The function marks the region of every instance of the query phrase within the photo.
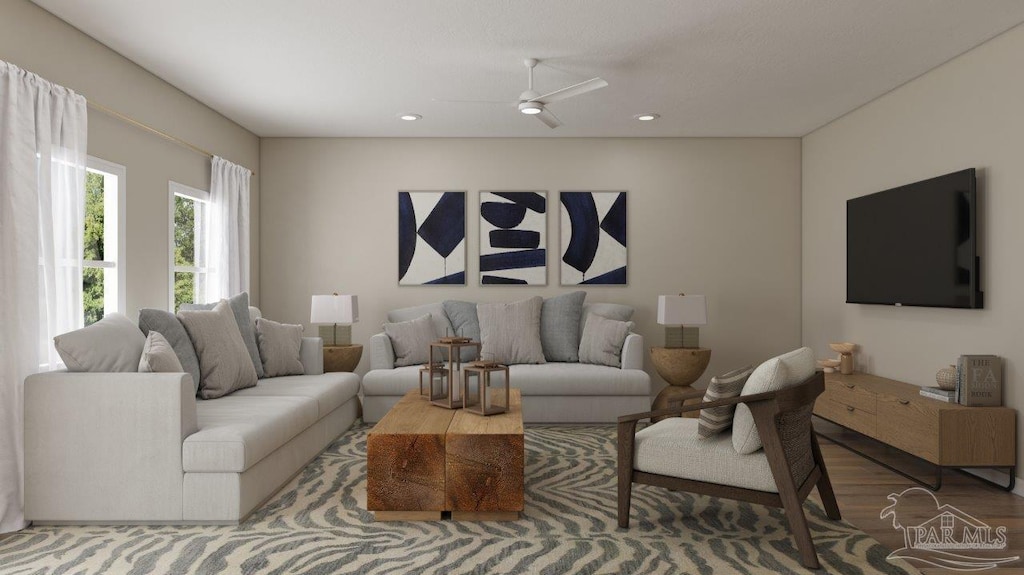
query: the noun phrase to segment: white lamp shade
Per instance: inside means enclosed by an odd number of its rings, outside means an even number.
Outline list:
[[[658,301],[658,311],[657,324],[673,326],[681,325],[690,326],[698,326],[707,325],[707,310],[706,299],[704,295],[660,295]]]
[[[312,295],[310,323],[315,324],[350,324],[358,322],[358,298],[354,295]]]

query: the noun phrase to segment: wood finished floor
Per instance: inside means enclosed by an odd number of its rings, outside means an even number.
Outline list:
[[[903,548],[903,533],[893,528],[890,519],[881,520],[879,516],[882,509],[890,504],[887,497],[890,493],[898,493],[917,484],[826,439],[820,439],[821,447],[843,517],[890,549]],[[1001,525],[1007,527],[1007,549],[992,553],[992,557],[1019,556],[1024,558],[1024,498],[992,487],[957,471],[944,472],[942,488],[935,494],[941,504],[950,504],[994,527]],[[884,460],[888,463],[900,463],[899,469],[911,468],[929,481],[928,468],[906,457],[890,452]],[[922,505],[912,509],[910,519],[926,520],[934,516],[934,510]],[[1024,573],[1024,559],[1010,566],[988,571],[1002,575]],[[932,575],[964,572],[930,568],[919,568],[923,574]],[[845,443],[849,436],[841,436]],[[816,490],[811,497],[817,498]],[[857,447],[866,447],[858,442]]]

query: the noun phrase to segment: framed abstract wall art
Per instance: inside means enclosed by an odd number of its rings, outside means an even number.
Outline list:
[[[560,244],[561,252],[560,285],[627,285],[627,193],[623,191],[561,191],[560,196]]]
[[[466,257],[466,191],[400,191],[398,206],[398,271],[399,285],[405,286],[422,285],[465,285]]]
[[[547,191],[480,191],[480,253],[479,264],[481,285],[547,285],[546,235],[547,217]]]

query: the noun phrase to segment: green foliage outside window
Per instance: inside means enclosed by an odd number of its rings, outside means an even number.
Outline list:
[[[104,260],[104,175],[93,172],[86,172],[86,197],[84,229],[83,260]],[[89,325],[104,317],[104,270],[99,268],[84,268],[83,273],[83,304],[85,325]]]
[[[175,195],[174,232],[175,246],[174,261],[175,266],[195,266],[195,200]],[[195,274],[191,272],[174,272],[174,308],[175,312],[183,303],[195,303]]]

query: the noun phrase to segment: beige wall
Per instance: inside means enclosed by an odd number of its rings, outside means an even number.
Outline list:
[[[1005,357],[1005,396],[1008,407],[1024,408],[1020,377],[1024,354],[1021,343],[1024,326],[1024,268],[1021,256],[1024,238],[1021,216],[1024,212],[1024,76],[1019,72],[1024,49],[1024,26],[1010,31],[803,138],[803,340],[821,356],[827,355],[827,342],[847,340],[861,344],[860,366],[872,373],[922,385],[934,385],[935,372],[965,353],[992,353]],[[845,304],[845,203],[847,199],[969,167],[978,168],[981,281],[985,296],[985,310],[957,310]]]
[[[73,90],[94,101],[258,172],[252,181],[253,299],[258,302],[259,252],[259,138],[33,4],[25,0],[0,1],[0,58]],[[209,159],[89,108],[89,154],[127,167],[127,314],[133,318],[142,307],[166,308],[168,304],[169,266],[168,230],[169,222],[168,181],[172,180],[198,188],[209,189]]]
[[[266,139],[262,140],[263,206],[261,243],[263,306],[269,317],[308,324],[310,294],[337,292],[359,294],[361,321],[354,328],[354,340],[364,342],[379,329],[388,309],[451,298],[478,301],[509,301],[533,295],[552,296],[575,288],[558,286],[558,210],[548,215],[548,285],[544,287],[480,287],[478,277],[479,190],[484,189],[548,189],[549,206],[557,207],[557,190],[628,190],[629,287],[588,287],[588,301],[613,301],[635,306],[637,327],[651,345],[662,345],[663,330],[655,321],[657,295],[683,292],[707,294],[711,324],[701,330],[702,344],[713,349],[713,361],[705,377],[782,352],[799,344],[800,260],[800,144],[798,139]],[[464,287],[397,287],[397,190],[467,189],[468,285]],[[369,365],[365,353],[361,369]]]

